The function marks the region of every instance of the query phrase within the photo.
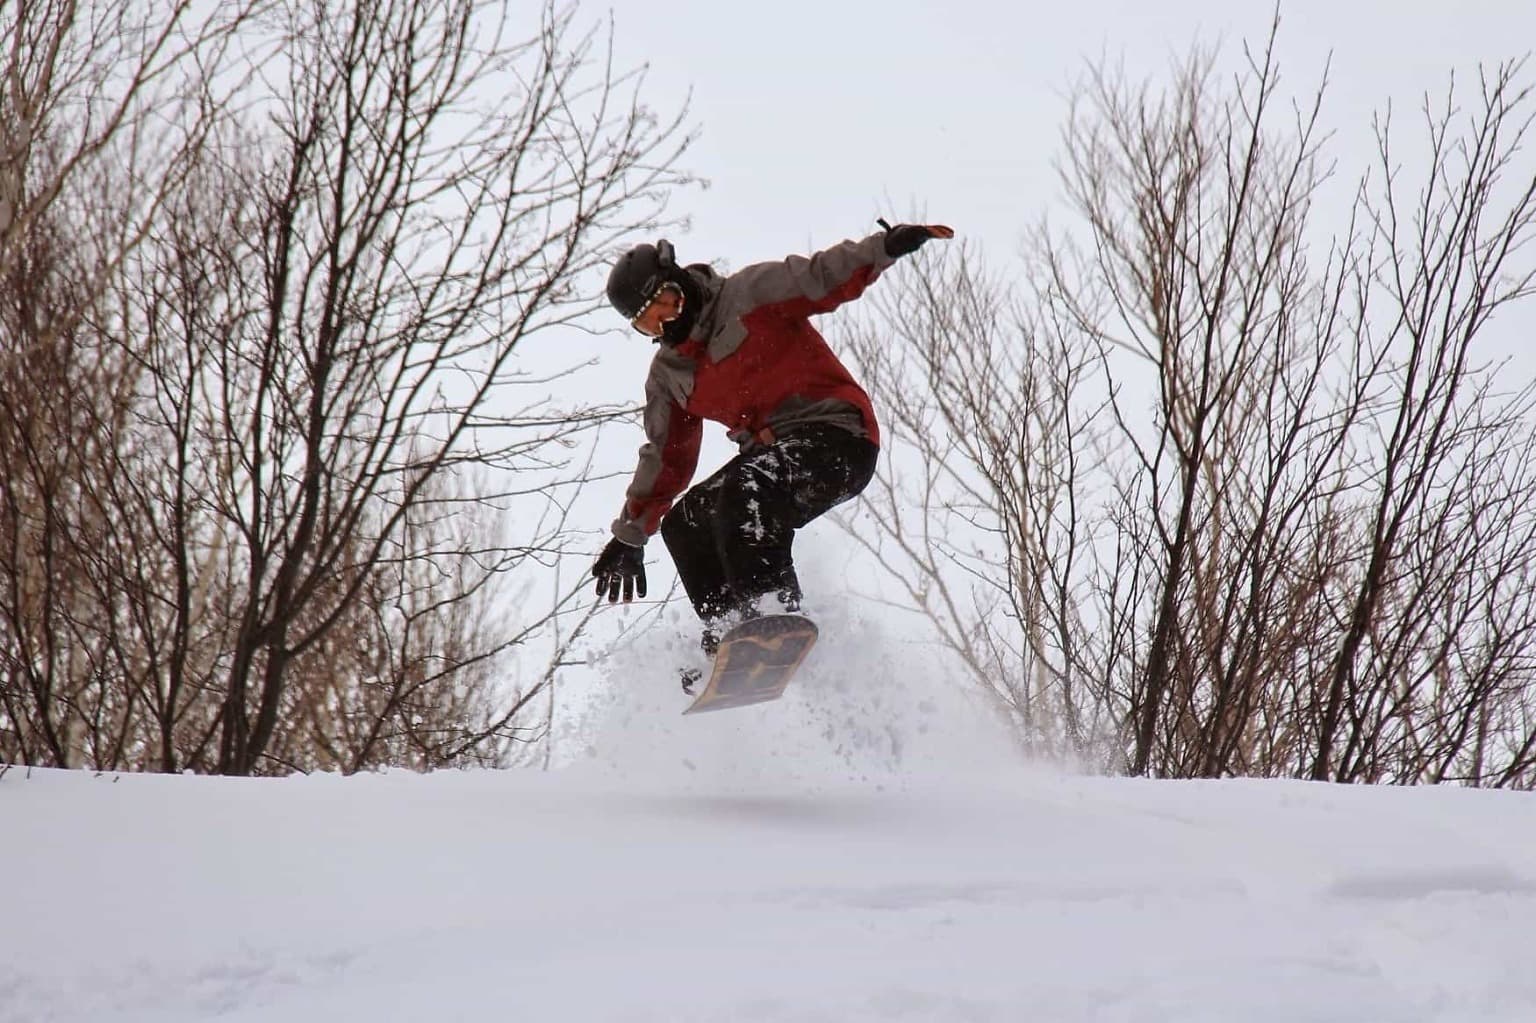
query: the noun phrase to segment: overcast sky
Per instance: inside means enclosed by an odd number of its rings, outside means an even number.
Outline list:
[[[1274,8],[1257,0],[1091,0],[1009,3],[998,0],[754,0],[622,0],[612,6],[617,66],[648,64],[645,100],[660,113],[674,112],[691,93],[691,121],[702,134],[682,163],[711,184],[677,193],[671,212],[691,225],[669,233],[684,261],[709,261],[726,270],[824,246],[874,230],[875,216],[901,217],[919,209],[982,245],[991,259],[1002,262],[1020,250],[1024,230],[1061,202],[1054,166],[1071,83],[1097,57],[1124,62],[1129,74],[1167,80],[1169,63],[1199,44],[1221,44],[1226,67],[1236,66],[1245,40],[1262,46]],[[1330,149],[1351,179],[1371,156],[1370,116],[1390,98],[1405,121],[1429,90],[1442,92],[1453,69],[1471,87],[1477,67],[1523,56],[1536,41],[1536,0],[1465,0],[1456,4],[1418,0],[1292,0],[1284,5],[1277,49],[1287,93],[1310,97],[1332,55],[1325,124],[1338,133]],[[605,364],[582,383],[592,401],[636,401],[653,347],[618,323],[601,322],[614,331],[596,339],[544,335],[537,344],[561,359],[590,348]],[[1527,308],[1517,318],[1536,326],[1536,308]],[[583,15],[600,19],[606,9],[587,4]]]
[[[1159,74],[1196,42],[1225,42],[1225,54],[1235,60],[1245,38],[1261,45],[1273,10],[1269,3],[1238,0],[1056,0],[1050,4],[971,0],[781,0],[737,3],[720,0],[623,1],[614,6],[619,64],[650,63],[648,94],[658,109],[669,109],[692,89],[692,113],[703,134],[686,163],[713,184],[709,190],[680,194],[676,211],[692,217],[692,231],[673,240],[688,259],[725,259],[735,266],[863,233],[875,216],[924,209],[1003,255],[1017,248],[1019,236],[1060,194],[1052,167],[1070,84],[1093,56],[1121,57],[1133,73]],[[1287,83],[1299,93],[1314,89],[1330,51],[1333,56],[1328,114],[1343,142],[1369,143],[1369,114],[1387,99],[1415,105],[1426,89],[1441,90],[1449,73],[1524,55],[1536,41],[1536,1],[1484,0],[1460,3],[1368,0],[1291,0],[1283,9],[1278,51]]]
[[[644,99],[658,113],[671,114],[691,95],[691,123],[702,133],[682,165],[711,184],[677,193],[670,213],[691,223],[669,233],[684,261],[710,261],[723,270],[821,247],[874,230],[875,216],[902,217],[917,209],[950,225],[1000,263],[1019,251],[1024,230],[1061,203],[1054,165],[1072,83],[1095,58],[1122,61],[1132,76],[1168,80],[1168,66],[1196,44],[1221,45],[1225,68],[1235,68],[1245,40],[1262,47],[1274,8],[1252,0],[1080,0],[1045,4],[996,0],[756,0],[622,0],[609,8],[586,4],[582,16],[599,20],[612,10],[618,68],[649,64]],[[1405,122],[1428,91],[1442,93],[1453,70],[1474,88],[1477,67],[1523,56],[1536,41],[1536,0],[1464,0],[1456,4],[1418,0],[1290,0],[1284,7],[1277,48],[1287,95],[1311,96],[1332,56],[1324,123],[1338,134],[1329,151],[1353,179],[1371,156],[1370,115],[1391,99]],[[561,330],[530,339],[522,354],[526,366],[590,356],[602,364],[579,378],[583,399],[602,402],[637,401],[653,347],[613,317],[600,317],[598,338]],[[601,464],[627,472],[642,438],[637,428],[605,434]],[[1525,350],[1536,327],[1536,302],[1495,323],[1503,349],[1512,337]],[[720,429],[709,427],[700,477],[731,453]],[[597,488],[599,504],[617,506],[625,483],[618,479]],[[1536,359],[1528,355],[1516,367],[1526,377]]]

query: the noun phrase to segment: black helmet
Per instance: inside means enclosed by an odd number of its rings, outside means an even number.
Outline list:
[[[664,284],[676,280],[679,274],[672,245],[663,238],[654,245],[640,244],[621,256],[612,269],[607,284],[607,296],[614,308],[629,321],[637,317]]]

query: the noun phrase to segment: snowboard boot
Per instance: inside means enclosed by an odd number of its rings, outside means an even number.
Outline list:
[[[705,658],[712,663],[718,651],[722,634],[719,624],[705,624],[701,634],[700,647]]]
[[[700,640],[700,648],[707,664],[712,665],[720,644],[721,636],[719,625],[715,623],[705,623]],[[692,666],[680,668],[680,677],[683,693],[693,695],[695,691],[693,687],[703,680],[705,670]]]

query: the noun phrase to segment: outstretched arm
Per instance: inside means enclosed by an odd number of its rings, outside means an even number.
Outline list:
[[[754,307],[782,303],[789,305],[796,314],[806,316],[825,313],[860,296],[875,279],[900,256],[910,253],[930,238],[950,238],[954,231],[941,225],[897,225],[857,241],[847,240],[808,256],[792,255],[780,261],[754,264],[731,276],[732,285],[741,289],[741,303]]]

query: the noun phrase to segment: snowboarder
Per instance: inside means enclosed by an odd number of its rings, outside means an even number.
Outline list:
[[[690,601],[704,625],[702,648],[711,657],[724,627],[760,613],[760,600],[773,597],[788,611],[798,610],[801,593],[790,550],[795,530],[863,490],[874,473],[880,435],[870,399],[808,320],[858,297],[890,264],[934,238],[951,238],[953,231],[941,225],[885,225],[883,230],[860,241],[845,241],[813,255],[755,264],[722,279],[708,264],[679,265],[667,240],[636,246],[616,261],[607,283],[608,301],[639,332],[659,343],[645,386],[644,426],[647,437],[610,540],[593,567],[597,595],[613,602],[646,596],[643,545],[659,529]],[[696,471],[703,419],[724,423],[740,453],[681,497]]]

